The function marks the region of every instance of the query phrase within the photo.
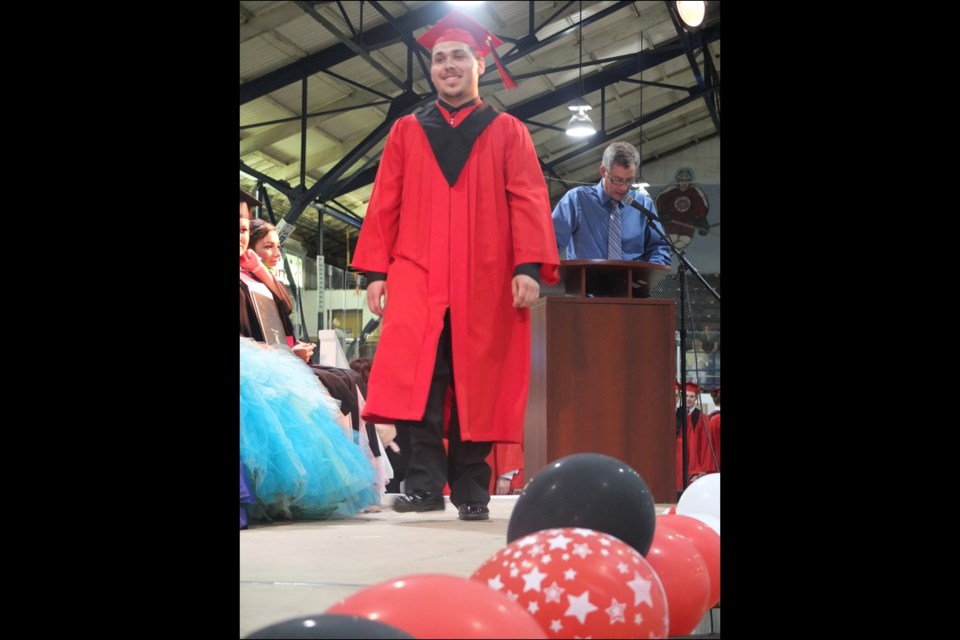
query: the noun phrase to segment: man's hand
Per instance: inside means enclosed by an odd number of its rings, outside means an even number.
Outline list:
[[[518,308],[529,308],[539,298],[540,286],[537,281],[529,276],[520,274],[513,277],[512,282],[513,307]]]
[[[496,481],[495,488],[495,495],[506,495],[510,493],[510,486],[511,480],[503,477],[498,477]]]
[[[384,312],[384,307],[387,300],[387,285],[386,280],[380,280],[373,282],[368,282],[367,289],[368,306],[371,312],[378,316],[382,316]]]

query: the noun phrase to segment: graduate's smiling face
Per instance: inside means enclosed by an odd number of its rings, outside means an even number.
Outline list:
[[[476,56],[470,46],[462,42],[446,41],[435,44],[432,53],[431,77],[440,98],[453,106],[458,106],[478,96],[479,78],[484,71],[484,61]]]

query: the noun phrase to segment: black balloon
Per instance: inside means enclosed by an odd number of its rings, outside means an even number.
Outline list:
[[[645,556],[650,548],[655,531],[656,515],[653,497],[646,483],[639,474],[625,463],[609,456],[592,453],[583,453],[564,457],[550,464],[531,479],[516,503],[509,522],[507,533],[507,543],[532,533],[549,528],[578,527],[605,532],[623,541]]]
[[[333,638],[356,639],[366,638],[373,639],[410,639],[414,637],[402,631],[388,625],[357,616],[325,614],[319,614],[286,620],[260,629],[246,637],[250,639],[326,639]]]

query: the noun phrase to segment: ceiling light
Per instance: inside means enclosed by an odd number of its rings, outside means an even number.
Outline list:
[[[583,113],[592,109],[592,106],[583,97],[579,97],[572,101],[568,104],[568,108],[571,112],[578,113]]]
[[[706,1],[675,1],[676,11],[684,25],[688,29],[693,29],[700,26],[705,18],[706,8]]]
[[[567,135],[578,138],[592,135],[596,133],[596,129],[592,121],[586,112],[592,109],[592,106],[587,102],[583,96],[584,90],[582,76],[582,43],[583,37],[582,30],[583,26],[582,19],[582,0],[580,1],[579,43],[579,79],[581,95],[576,99],[568,104],[568,109],[574,113],[569,122],[566,131]]]
[[[585,137],[595,134],[596,130],[592,121],[586,114],[581,112],[572,116],[568,124],[566,131],[567,135],[574,137]]]

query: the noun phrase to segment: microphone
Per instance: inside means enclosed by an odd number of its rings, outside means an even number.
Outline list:
[[[651,211],[647,209],[628,194],[625,194],[621,201],[623,204],[628,205],[638,210],[644,214],[652,224],[657,221],[660,221],[656,215]]]

